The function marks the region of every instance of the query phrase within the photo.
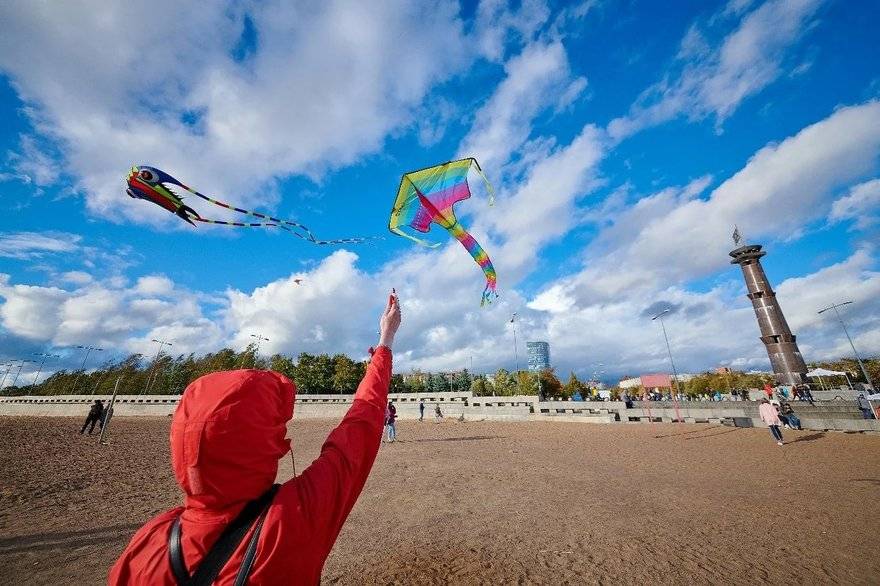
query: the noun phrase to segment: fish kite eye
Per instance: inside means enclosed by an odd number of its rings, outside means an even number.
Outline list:
[[[157,179],[156,174],[152,171],[148,169],[141,169],[139,172],[139,177],[143,180],[153,184]]]

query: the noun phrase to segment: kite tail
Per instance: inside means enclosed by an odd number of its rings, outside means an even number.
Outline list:
[[[274,217],[257,212],[236,207],[226,203],[209,197],[181,183],[180,186],[189,192],[215,205],[240,213],[256,217],[267,221],[263,223],[244,223],[217,221],[216,220],[205,222],[217,224],[254,227],[259,226],[278,227],[295,235],[300,238],[317,245],[357,244],[366,242],[373,238],[358,237],[324,240],[318,240],[307,227],[299,223]]]
[[[258,222],[251,223],[228,221],[218,220],[199,217],[192,217],[191,219],[201,223],[241,227],[275,227],[286,231],[302,239],[306,239],[304,236],[284,226],[272,223]]]
[[[452,235],[465,247],[484,272],[486,279],[486,285],[481,298],[481,306],[492,302],[492,300],[498,297],[496,289],[497,283],[497,275],[493,265],[488,255],[479,243],[462,227],[460,223],[456,222],[449,230]]]

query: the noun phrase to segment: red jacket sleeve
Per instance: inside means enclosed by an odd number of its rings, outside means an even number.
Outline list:
[[[356,392],[353,403],[341,423],[333,430],[324,444],[318,459],[297,478],[289,482],[296,483],[306,519],[310,525],[316,548],[326,556],[334,544],[340,530],[363,488],[378,452],[384,427],[384,415],[390,383],[392,366],[392,353],[387,347],[379,347],[373,355],[365,375]]]

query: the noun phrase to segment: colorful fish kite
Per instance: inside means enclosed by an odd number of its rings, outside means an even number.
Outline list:
[[[318,240],[307,227],[298,223],[239,208],[207,196],[187,186],[168,174],[156,168],[147,166],[134,166],[130,171],[126,179],[128,187],[126,193],[133,198],[146,200],[156,204],[191,224],[195,222],[241,227],[276,227],[291,233],[296,236],[311,243],[321,245],[350,244],[366,242],[367,238],[347,238],[328,240]],[[198,197],[215,205],[241,213],[259,218],[266,221],[246,223],[203,218],[194,210],[182,202],[182,194],[175,193],[170,186],[176,186]]]
[[[463,245],[482,269],[486,278],[486,284],[481,301],[482,306],[498,295],[496,291],[497,276],[491,261],[485,251],[457,220],[453,210],[454,204],[472,196],[467,174],[473,169],[483,181],[489,194],[489,205],[494,203],[493,190],[475,158],[465,158],[403,174],[388,226],[390,231],[424,246],[437,247],[440,243],[431,243],[403,231],[404,226],[422,233],[428,233],[433,222],[445,229]]]

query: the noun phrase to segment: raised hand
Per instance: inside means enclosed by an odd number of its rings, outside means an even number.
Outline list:
[[[380,319],[379,328],[380,326],[380,336],[379,345],[383,345],[389,348],[392,347],[395,335],[401,323],[401,314],[398,299],[393,289],[385,309]]]

